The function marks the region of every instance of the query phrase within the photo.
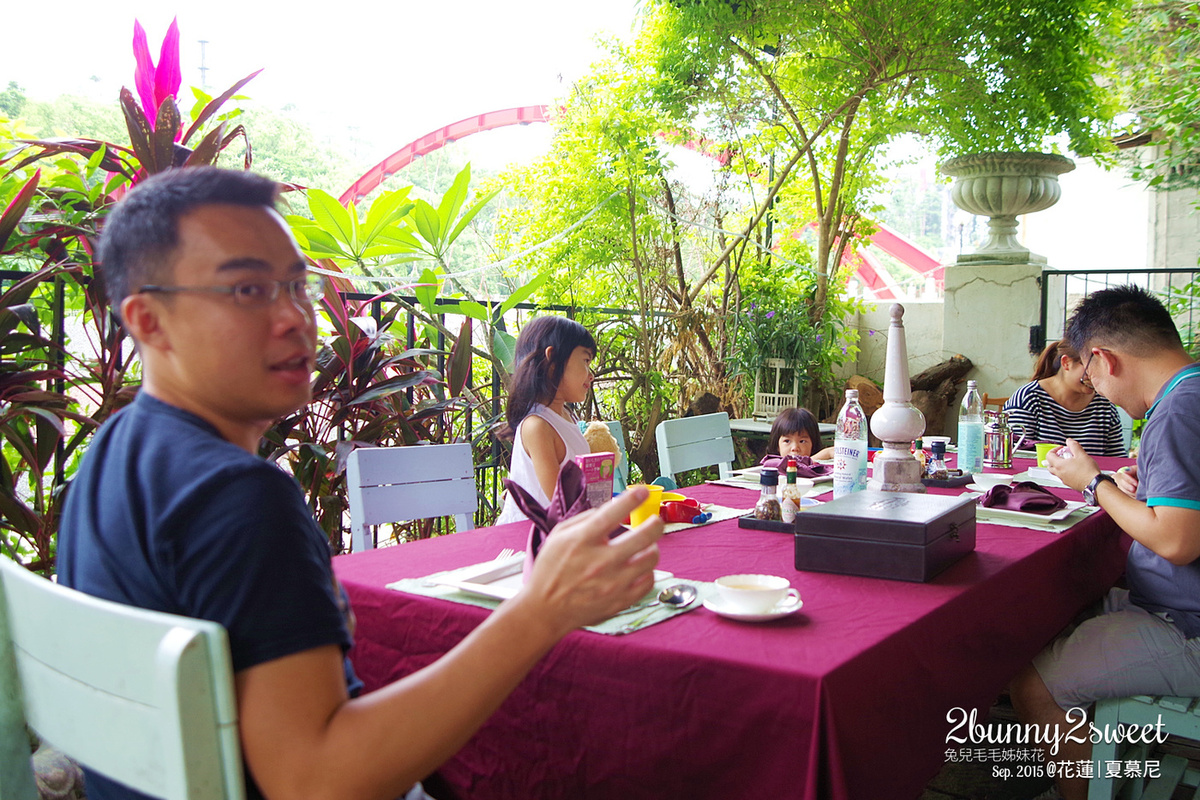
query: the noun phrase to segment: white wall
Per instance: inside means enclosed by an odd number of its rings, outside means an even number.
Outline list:
[[[905,310],[903,319],[910,371],[914,375],[944,360],[942,340],[943,301],[909,301],[902,302]],[[860,352],[856,364],[847,365],[846,376],[856,373],[882,383],[884,378],[884,368],[892,300],[868,303],[869,310],[859,316],[856,321],[860,336]]]
[[[1089,158],[1073,157],[1076,169],[1058,177],[1063,193],[1058,203],[1047,210],[1021,216],[1018,237],[1023,245],[1035,253],[1046,257],[1049,268],[1060,270],[1097,269],[1140,269],[1149,266],[1147,254],[1148,242],[1153,238],[1146,224],[1154,193],[1147,190],[1144,185],[1130,180],[1121,168],[1106,171]]]
[[[1200,189],[1154,192],[1149,208],[1149,228],[1151,232],[1149,251],[1150,266],[1154,268],[1196,268],[1200,254],[1200,215],[1195,206],[1200,200]]]

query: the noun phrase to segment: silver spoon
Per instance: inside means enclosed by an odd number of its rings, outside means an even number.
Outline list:
[[[697,597],[697,590],[693,586],[686,584],[676,584],[665,588],[657,595],[657,600],[647,606],[668,605],[681,609],[691,604]],[[652,610],[622,627],[622,632],[630,632],[656,612]]]

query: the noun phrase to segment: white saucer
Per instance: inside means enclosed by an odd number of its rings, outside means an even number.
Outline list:
[[[752,622],[772,620],[787,616],[801,609],[803,605],[803,600],[797,597],[794,601],[788,597],[780,604],[765,612],[751,613],[738,610],[725,606],[719,598],[714,598],[703,602],[704,607],[720,616],[735,620]]]

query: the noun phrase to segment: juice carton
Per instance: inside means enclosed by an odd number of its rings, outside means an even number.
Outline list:
[[[583,472],[588,499],[592,507],[596,508],[611,499],[613,494],[613,479],[617,458],[616,454],[605,452],[575,456],[575,461]]]

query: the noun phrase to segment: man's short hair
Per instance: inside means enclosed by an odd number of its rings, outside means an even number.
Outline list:
[[[1098,291],[1084,298],[1077,306],[1068,323],[1066,337],[1074,349],[1082,355],[1093,347],[1105,345],[1125,350],[1137,356],[1145,356],[1164,349],[1182,349],[1181,338],[1169,312],[1158,298],[1146,290],[1133,285],[1124,285]]]
[[[274,181],[250,172],[206,167],[171,168],[150,178],[132,189],[106,217],[98,249],[98,271],[104,279],[111,308],[118,316],[122,300],[147,283],[161,283],[168,278],[172,253],[178,244],[178,222],[181,216],[201,206],[219,204],[273,208],[279,187]]]

